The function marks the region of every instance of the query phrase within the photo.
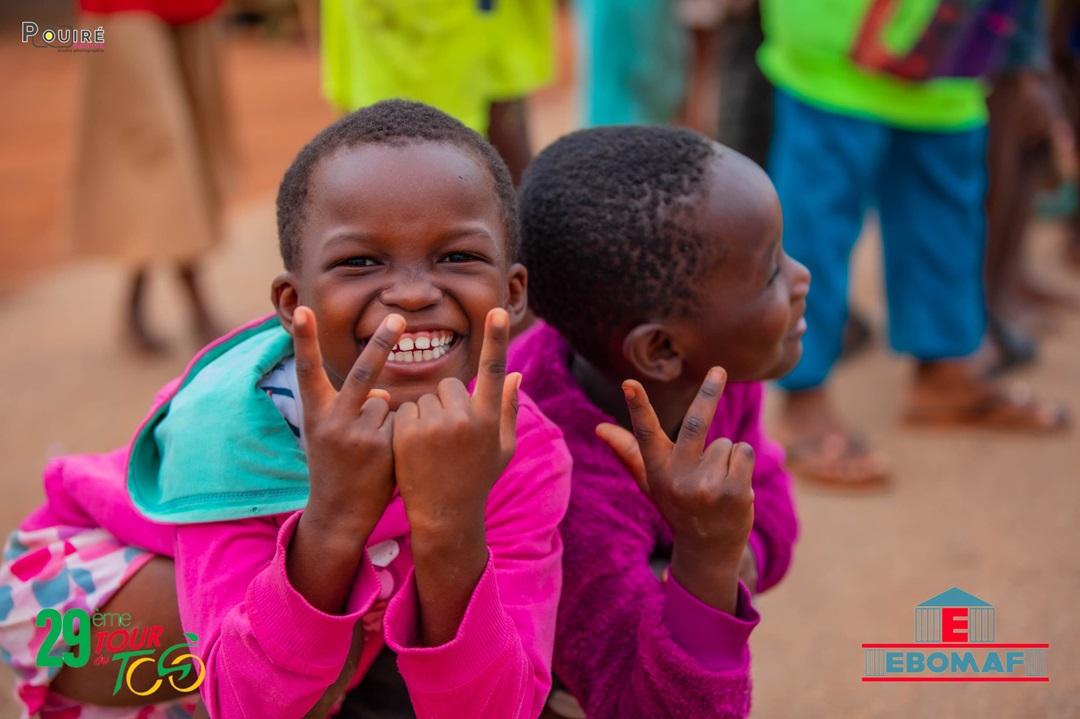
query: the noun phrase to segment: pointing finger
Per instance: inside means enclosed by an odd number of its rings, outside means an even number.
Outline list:
[[[473,396],[474,405],[482,411],[487,412],[490,417],[500,416],[504,384],[506,376],[506,358],[509,339],[509,317],[505,309],[495,308],[488,313],[485,322],[484,337],[476,383]]]
[[[635,380],[626,380],[622,386],[635,436],[638,442],[643,461],[647,474],[651,475],[661,467],[670,452],[672,444],[666,435],[642,385]]]
[[[405,321],[400,315],[391,314],[384,318],[358,357],[343,384],[338,399],[339,405],[352,416],[357,414],[371,390],[391,351],[405,329]]]
[[[691,459],[699,458],[704,449],[706,437],[714,416],[726,383],[726,371],[719,367],[713,367],[708,372],[686,414],[680,429],[676,444],[676,451]]]
[[[314,313],[306,306],[300,306],[294,311],[292,333],[295,355],[297,379],[304,407],[320,411],[332,403],[335,393],[324,368],[317,336],[317,327]]]
[[[622,427],[606,422],[598,425],[595,430],[598,437],[608,445],[631,473],[642,492],[649,494],[648,478],[638,442],[631,433]]]

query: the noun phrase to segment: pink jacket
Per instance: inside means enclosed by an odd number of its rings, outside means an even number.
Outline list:
[[[356,625],[362,621],[365,645],[350,686],[357,685],[384,644],[394,650],[418,718],[538,717],[549,692],[556,612],[561,585],[561,544],[557,528],[569,501],[570,457],[559,431],[522,392],[518,417],[516,453],[488,496],[486,528],[490,560],[476,587],[455,639],[437,648],[417,644],[417,604],[408,539],[409,529],[401,499],[396,495],[368,541],[368,553],[358,570],[345,615],[328,615],[309,605],[290,583],[285,570],[285,553],[301,511],[256,518],[203,524],[165,525],[149,521],[136,512],[123,487],[128,450],[58,458],[45,471],[46,503],[23,522],[24,529],[58,525],[105,527],[124,542],[176,557],[179,606],[185,631],[197,634],[196,652],[206,663],[207,675],[199,691],[212,717],[300,717],[310,710],[343,670]],[[172,382],[157,398],[155,408],[176,390]]]

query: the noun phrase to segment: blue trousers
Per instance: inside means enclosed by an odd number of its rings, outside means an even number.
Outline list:
[[[984,195],[986,190],[985,127],[949,132],[910,131],[813,107],[780,90],[775,98],[775,125],[768,167],[783,207],[785,250],[812,271],[812,285],[807,301],[807,330],[801,362],[779,383],[787,390],[809,389],[823,384],[840,354],[848,307],[850,253],[859,235],[867,207],[876,206],[881,224],[890,345],[897,351],[924,360],[959,358],[972,354],[980,345],[986,324],[981,270],[985,241]]]

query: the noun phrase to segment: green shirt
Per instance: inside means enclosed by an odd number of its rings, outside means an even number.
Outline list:
[[[877,73],[859,67],[851,60],[851,51],[872,0],[762,0],[763,18],[766,39],[759,53],[759,62],[764,72],[775,85],[808,103],[839,113],[865,117],[902,128],[918,130],[964,130],[986,123],[985,89],[980,79],[948,78],[919,82],[910,82],[885,73]],[[938,4],[938,0],[897,0],[897,8],[884,32],[884,42],[890,49],[900,54],[912,47],[921,35]]]

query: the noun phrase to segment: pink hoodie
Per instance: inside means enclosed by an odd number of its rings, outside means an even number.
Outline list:
[[[349,687],[357,685],[384,645],[394,650],[418,718],[538,717],[548,694],[556,612],[561,585],[561,544],[557,529],[569,501],[570,457],[559,430],[521,392],[515,455],[493,488],[487,503],[486,526],[489,562],[476,587],[455,638],[442,646],[422,647],[417,640],[417,605],[404,504],[396,494],[368,541],[368,554],[358,569],[345,614],[332,616],[312,607],[291,585],[285,569],[285,553],[301,511],[248,519],[200,524],[165,525],[147,520],[135,511],[123,485],[128,450],[55,459],[45,471],[46,503],[24,521],[23,529],[57,525],[105,527],[122,541],[176,557],[178,598],[184,630],[199,635],[195,649],[208,668],[200,692],[211,717],[300,717],[310,710],[343,670],[357,624],[362,621],[364,647]],[[151,412],[175,393],[175,381],[159,393]]]

